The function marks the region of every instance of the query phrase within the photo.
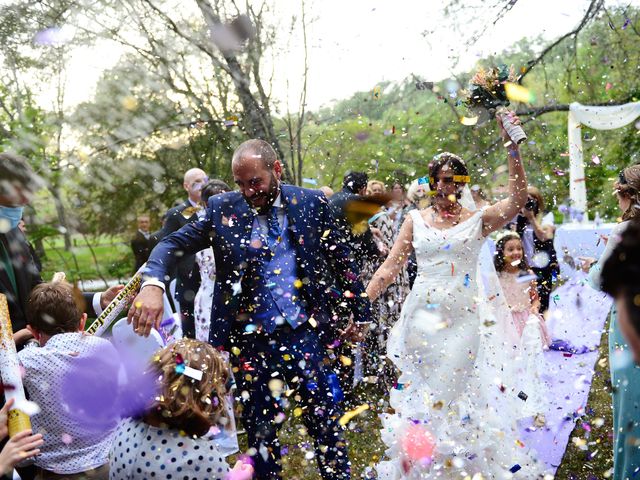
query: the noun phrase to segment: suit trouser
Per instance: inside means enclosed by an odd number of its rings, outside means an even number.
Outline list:
[[[317,331],[306,323],[294,330],[287,325],[278,328],[271,334],[254,333],[243,336],[241,332],[231,336],[231,344],[240,348],[240,360],[244,368],[240,368],[236,377],[239,392],[247,391],[249,396],[241,401],[244,407],[243,423],[248,435],[249,448],[255,448],[254,463],[257,479],[280,479],[281,467],[280,462],[281,454],[277,434],[282,424],[284,410],[289,404],[289,400],[299,394],[300,400],[296,406],[302,409],[301,418],[314,441],[315,453],[322,479],[350,479],[350,466],[342,427],[339,422],[342,412],[332,394],[328,376],[332,374],[325,352]],[[295,394],[285,397],[284,392],[288,388],[294,390]],[[280,382],[284,383],[284,388],[279,392]],[[292,412],[291,408],[285,412]]]
[[[180,308],[180,313],[183,333],[183,337],[195,338],[194,300],[200,285],[199,279],[193,279],[189,278],[185,279],[178,278],[176,288],[176,295]]]

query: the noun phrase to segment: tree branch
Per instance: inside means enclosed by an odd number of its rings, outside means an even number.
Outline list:
[[[555,112],[565,111],[569,111],[570,104],[558,104],[554,105],[549,105],[541,107],[536,108],[532,108],[524,110],[520,110],[515,112],[517,116],[529,116],[536,117],[546,113]],[[591,104],[588,106],[613,106],[622,105],[633,101],[633,95],[623,100],[603,102]]]
[[[562,36],[550,45],[545,48],[536,59],[529,61],[527,66],[518,79],[518,83],[521,83],[524,78],[536,65],[542,61],[547,54],[566,39],[579,33],[586,25],[597,14],[604,4],[604,0],[592,0],[584,16],[576,28]]]

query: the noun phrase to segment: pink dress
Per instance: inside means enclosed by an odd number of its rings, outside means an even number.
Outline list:
[[[521,336],[528,322],[534,323],[538,323],[543,348],[547,350],[551,342],[544,318],[538,313],[532,313],[532,296],[537,297],[537,290],[535,285],[535,281],[520,281],[524,272],[512,273],[503,271],[497,273],[508,304],[511,311],[514,325]]]

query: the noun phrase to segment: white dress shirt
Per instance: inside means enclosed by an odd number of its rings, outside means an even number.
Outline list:
[[[40,448],[41,453],[35,459],[36,465],[49,471],[62,474],[80,473],[107,464],[116,422],[106,422],[98,428],[88,428],[87,416],[99,416],[100,405],[92,404],[96,393],[95,388],[73,378],[80,371],[86,371],[88,363],[96,369],[94,375],[105,388],[106,401],[116,395],[117,391],[107,392],[108,386],[118,386],[118,368],[101,368],[101,359],[109,363],[118,361],[117,351],[108,340],[78,332],[53,335],[43,347],[30,345],[18,353],[20,363],[25,368],[24,386],[31,400],[40,407],[40,412],[31,417],[33,432],[43,434],[44,443]],[[86,412],[79,412],[67,404],[68,387],[73,385],[73,398],[80,401],[83,395],[87,395]]]

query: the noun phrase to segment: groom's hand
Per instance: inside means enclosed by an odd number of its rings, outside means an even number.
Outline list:
[[[127,319],[128,323],[133,323],[134,332],[141,336],[148,336],[152,327],[158,328],[163,312],[163,292],[162,288],[152,285],[147,285],[141,289],[140,293],[134,299],[128,313]]]
[[[370,323],[362,324],[358,324],[350,322],[346,329],[344,330],[342,335],[345,339],[355,343],[359,343],[365,340],[368,331],[370,327]]]

